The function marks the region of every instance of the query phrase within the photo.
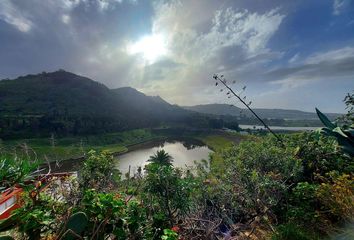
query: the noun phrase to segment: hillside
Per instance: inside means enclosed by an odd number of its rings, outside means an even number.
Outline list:
[[[203,105],[189,106],[184,106],[183,108],[201,113],[207,114],[224,115],[229,115],[239,117],[246,117],[253,118],[253,115],[247,110],[226,104],[207,104]],[[318,120],[316,113],[300,111],[298,110],[274,109],[266,109],[256,108],[252,109],[262,118],[267,119],[275,119],[298,120]],[[325,113],[329,118],[333,120],[340,116],[342,114],[330,113]]]
[[[10,136],[47,135],[53,132],[60,134],[80,134],[116,131],[135,128],[157,126],[162,123],[176,124],[188,122],[185,120],[200,115],[168,103],[159,97],[147,96],[133,88],[127,87],[110,90],[104,85],[87,78],[61,70],[55,72],[24,76],[11,80],[0,80],[0,136],[4,138]]]
[[[75,115],[98,115],[103,116],[113,111],[113,96],[108,88],[101,84],[90,79],[67,72],[63,71],[59,71],[51,73],[44,73],[36,75],[29,75],[12,80],[6,80],[0,81],[0,116],[38,116],[50,114],[65,114],[70,116]]]

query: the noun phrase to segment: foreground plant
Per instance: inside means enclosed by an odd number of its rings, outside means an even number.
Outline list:
[[[93,150],[88,152],[88,155],[84,162],[83,166],[80,172],[80,185],[82,189],[90,189],[94,188],[98,191],[108,190],[112,188],[115,184],[117,179],[120,179],[120,172],[116,169],[114,160],[113,155],[106,151],[101,152],[97,152]]]
[[[176,169],[171,165],[162,164],[153,162],[145,166],[146,174],[144,181],[144,189],[146,192],[145,200],[149,205],[152,214],[162,214],[162,218],[169,222],[165,227],[171,227],[177,220],[188,212],[190,205],[190,198],[193,185],[193,181],[191,178],[182,176],[182,171]]]
[[[337,125],[336,123],[332,123],[321,111],[316,108],[316,111],[318,116],[321,121],[325,126],[325,127],[320,129],[320,132],[328,136],[332,136],[336,138],[341,149],[347,154],[352,157],[354,157],[354,126],[352,123],[349,127],[347,125],[345,129],[338,126]]]
[[[37,166],[37,162],[32,162],[27,159],[21,159],[16,157],[0,156],[0,190],[5,189],[11,187],[15,186],[14,185],[23,183],[25,180],[29,180],[31,178],[30,174],[35,170]]]

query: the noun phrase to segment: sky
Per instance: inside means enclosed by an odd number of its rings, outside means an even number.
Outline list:
[[[229,82],[237,81],[231,87],[237,92],[247,85],[246,91],[241,94],[252,101],[252,107],[295,109],[311,111],[316,107],[325,112],[346,112],[343,100],[345,94],[354,90],[354,0],[179,0],[162,1],[130,0],[0,0],[0,79],[13,78],[24,75],[61,69],[85,76],[102,83],[111,88],[131,86],[148,95],[158,95],[173,104],[188,105],[215,103],[226,103],[241,106],[234,98],[229,99],[214,83],[213,74],[223,74]]]

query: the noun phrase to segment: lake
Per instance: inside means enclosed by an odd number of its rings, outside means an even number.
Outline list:
[[[311,131],[316,129],[320,127],[293,127],[275,126],[269,126],[271,130],[277,131],[275,130],[282,131]],[[255,129],[259,130],[260,129],[265,129],[264,126],[254,125],[244,125],[240,124],[239,127],[245,130],[247,129],[251,129],[251,130]]]
[[[182,139],[156,140],[140,144],[129,146],[129,151],[126,153],[120,154],[115,157],[116,166],[123,174],[123,175],[129,171],[129,166],[131,166],[131,174],[134,174],[139,166],[143,167],[148,164],[147,160],[158,150],[163,149],[173,157],[173,165],[184,169],[194,167],[194,161],[201,161],[202,159],[209,160],[209,155],[212,151],[200,141],[188,138],[184,138]],[[78,171],[82,165],[83,158],[78,159],[73,159],[61,161],[58,165],[54,162],[50,162],[52,172]],[[44,164],[41,166],[46,169],[48,165]]]
[[[187,139],[183,140],[168,140],[151,142],[142,146],[138,146],[138,149],[135,149],[127,153],[120,155],[116,157],[117,161],[117,167],[123,174],[123,175],[129,171],[129,165],[131,168],[131,175],[135,172],[140,165],[142,168],[147,164],[148,164],[147,160],[158,150],[164,149],[168,153],[173,157],[173,165],[176,167],[185,168],[183,169],[194,167],[194,161],[200,161],[203,159],[208,160],[209,155],[212,151],[206,146],[200,142],[195,140]]]

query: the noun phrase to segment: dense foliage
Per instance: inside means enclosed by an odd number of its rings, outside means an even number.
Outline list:
[[[146,166],[143,177],[142,170],[133,176],[127,175],[124,180],[119,180],[119,176],[112,164],[112,156],[105,152],[90,152],[84,164],[78,187],[73,187],[71,194],[66,195],[66,202],[72,202],[68,205],[57,201],[45,193],[38,193],[34,200],[31,189],[28,197],[23,197],[24,205],[12,216],[12,225],[5,221],[5,225],[14,227],[18,230],[17,237],[26,236],[30,239],[49,238],[72,231],[65,230],[62,222],[68,222],[73,213],[82,212],[87,218],[87,224],[79,235],[101,239],[113,235],[120,239],[176,239],[180,237],[188,239],[194,236],[201,238],[206,235],[211,239],[228,236],[239,237],[262,236],[266,238],[273,236],[273,239],[317,239],[327,236],[340,227],[351,221],[354,216],[354,192],[353,159],[347,155],[342,153],[335,140],[314,132],[283,136],[285,148],[279,146],[273,137],[263,137],[256,140],[241,142],[238,146],[215,152],[223,161],[223,170],[215,169],[217,165],[201,164],[194,170],[194,174],[177,169],[169,162],[170,156],[165,152],[158,152],[150,158],[154,160]]]
[[[112,189],[115,183],[115,179],[119,177],[120,175],[119,171],[115,169],[113,156],[109,152],[105,151],[98,153],[92,150],[88,154],[86,159],[80,172],[80,187],[85,190],[86,189],[95,189],[100,192],[106,189]]]
[[[0,190],[10,187],[14,186],[14,185],[22,182],[27,178],[28,178],[30,173],[34,170],[36,166],[36,162],[32,162],[27,159],[9,158],[5,156],[0,156]]]
[[[109,152],[89,151],[78,179],[66,179],[70,184],[60,191],[41,191],[41,184],[35,181],[26,188],[22,200],[22,207],[15,211],[9,219],[0,222],[0,231],[8,231],[17,239],[167,239],[272,239],[276,240],[289,239],[326,239],[335,234],[341,239],[353,237],[352,223],[354,219],[354,159],[336,135],[325,135],[318,131],[282,135],[282,145],[272,136],[253,137],[236,145],[217,146],[209,161],[205,160],[196,165],[195,169],[182,170],[174,167],[171,156],[166,151],[159,151],[151,157],[148,165],[134,173],[127,173],[122,180],[120,173],[115,170],[112,156]],[[10,187],[14,184],[23,184],[33,169],[32,165],[16,159],[2,158],[0,176],[1,187]],[[342,126],[349,140],[352,136],[349,125]],[[328,129],[333,124],[320,115]]]

